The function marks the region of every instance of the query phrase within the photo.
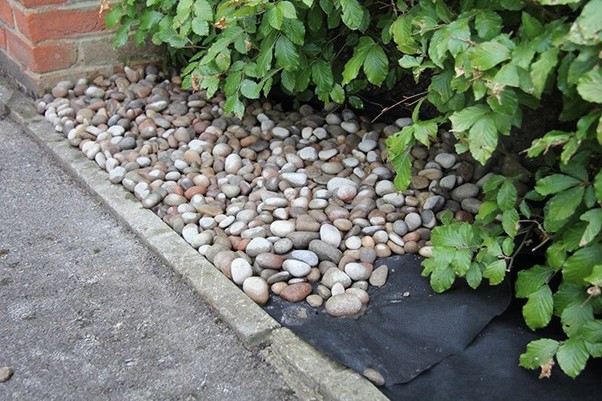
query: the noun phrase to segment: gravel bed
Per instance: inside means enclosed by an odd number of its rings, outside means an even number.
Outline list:
[[[223,115],[223,95],[208,99],[205,91],[191,92],[180,88],[181,77],[165,75],[154,66],[143,68],[125,68],[124,73],[93,79],[61,82],[48,94],[37,101],[37,109],[75,146],[107,172],[110,182],[124,186],[234,282],[258,304],[267,304],[271,293],[291,302],[306,302],[316,308],[323,307],[332,316],[359,316],[369,302],[368,287],[380,287],[386,283],[388,272],[386,265],[373,269],[375,259],[397,254],[416,253],[428,258],[432,252],[430,235],[444,210],[450,210],[457,220],[472,221],[479,209],[482,186],[490,175],[468,156],[455,154],[452,134],[441,132],[439,141],[429,148],[419,145],[412,148],[413,174],[410,189],[401,193],[394,190],[392,166],[386,160],[386,138],[412,122],[405,117],[390,125],[370,122],[369,118],[345,109],[316,110],[307,104],[289,112],[267,100],[249,102],[243,119]]]

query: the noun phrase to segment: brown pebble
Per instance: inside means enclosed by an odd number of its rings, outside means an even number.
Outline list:
[[[421,238],[420,232],[416,231],[408,233],[402,237],[403,241],[407,242],[412,241],[416,242],[420,240]]]
[[[408,241],[410,242],[406,242],[404,246],[404,251],[407,253],[417,253],[419,249],[418,243],[414,241]]]
[[[290,302],[299,302],[305,299],[312,292],[312,288],[311,284],[307,283],[297,283],[286,286],[279,295],[284,299]]]

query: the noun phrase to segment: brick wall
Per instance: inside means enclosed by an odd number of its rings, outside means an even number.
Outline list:
[[[27,91],[37,95],[52,87],[57,81],[79,77],[89,77],[100,73],[109,74],[123,67],[124,63],[137,64],[149,61],[157,58],[157,49],[151,46],[140,48],[130,44],[120,49],[114,49],[112,45],[112,33],[106,29],[103,16],[99,14],[100,0],[0,0],[0,70],[12,78],[16,79]]]

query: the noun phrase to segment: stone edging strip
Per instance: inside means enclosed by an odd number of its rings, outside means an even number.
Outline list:
[[[83,186],[99,200],[108,211],[133,232],[169,266],[177,273],[209,304],[237,335],[247,348],[260,348],[262,356],[281,373],[287,383],[302,400],[326,400],[373,401],[388,400],[385,396],[365,378],[324,355],[296,336],[292,331],[283,327],[258,306],[208,261],[191,247],[175,232],[151,211],[143,208],[140,202],[124,188],[110,183],[106,173],[77,149],[68,144],[62,134],[56,133],[53,126],[36,112],[33,100],[11,87],[4,78],[0,77],[0,116],[8,115],[15,122],[43,148],[49,151],[65,170],[78,180]]]

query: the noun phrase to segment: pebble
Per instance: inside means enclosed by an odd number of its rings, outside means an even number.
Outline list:
[[[361,310],[362,306],[361,300],[357,297],[351,294],[344,293],[342,294],[335,295],[326,300],[325,307],[328,314],[335,317],[345,317],[357,314]]]
[[[256,303],[261,305],[266,304],[269,299],[269,287],[266,281],[262,278],[256,276],[252,276],[245,279],[243,283],[243,291]]]
[[[370,368],[366,368],[362,373],[362,375],[372,382],[374,384],[377,386],[382,386],[385,384],[385,380],[381,373],[374,369]]]
[[[223,115],[223,95],[205,100],[203,92],[193,93],[175,86],[182,78],[169,76],[156,69],[143,70],[125,67],[123,73],[97,79],[94,84],[59,82],[36,106],[70,142],[108,173],[109,182],[122,185],[162,218],[193,247],[238,284],[258,304],[266,303],[270,292],[298,302],[306,298],[309,305],[318,307],[334,293],[339,297],[352,294],[366,304],[368,286],[380,287],[386,283],[388,271],[386,265],[373,269],[376,259],[394,254],[415,253],[428,257],[432,250],[429,240],[440,211],[450,209],[458,221],[472,221],[482,202],[480,189],[492,173],[453,152],[454,147],[447,132],[429,148],[418,144],[411,149],[413,168],[410,189],[402,193],[396,191],[392,168],[387,160],[384,139],[413,122],[408,118],[400,118],[392,125],[374,124],[348,110],[326,113],[305,105],[295,111],[287,112],[267,101],[250,103],[242,120]]]
[[[12,376],[14,372],[12,368],[8,366],[3,366],[1,367],[0,368],[0,382],[5,382],[9,380]]]

